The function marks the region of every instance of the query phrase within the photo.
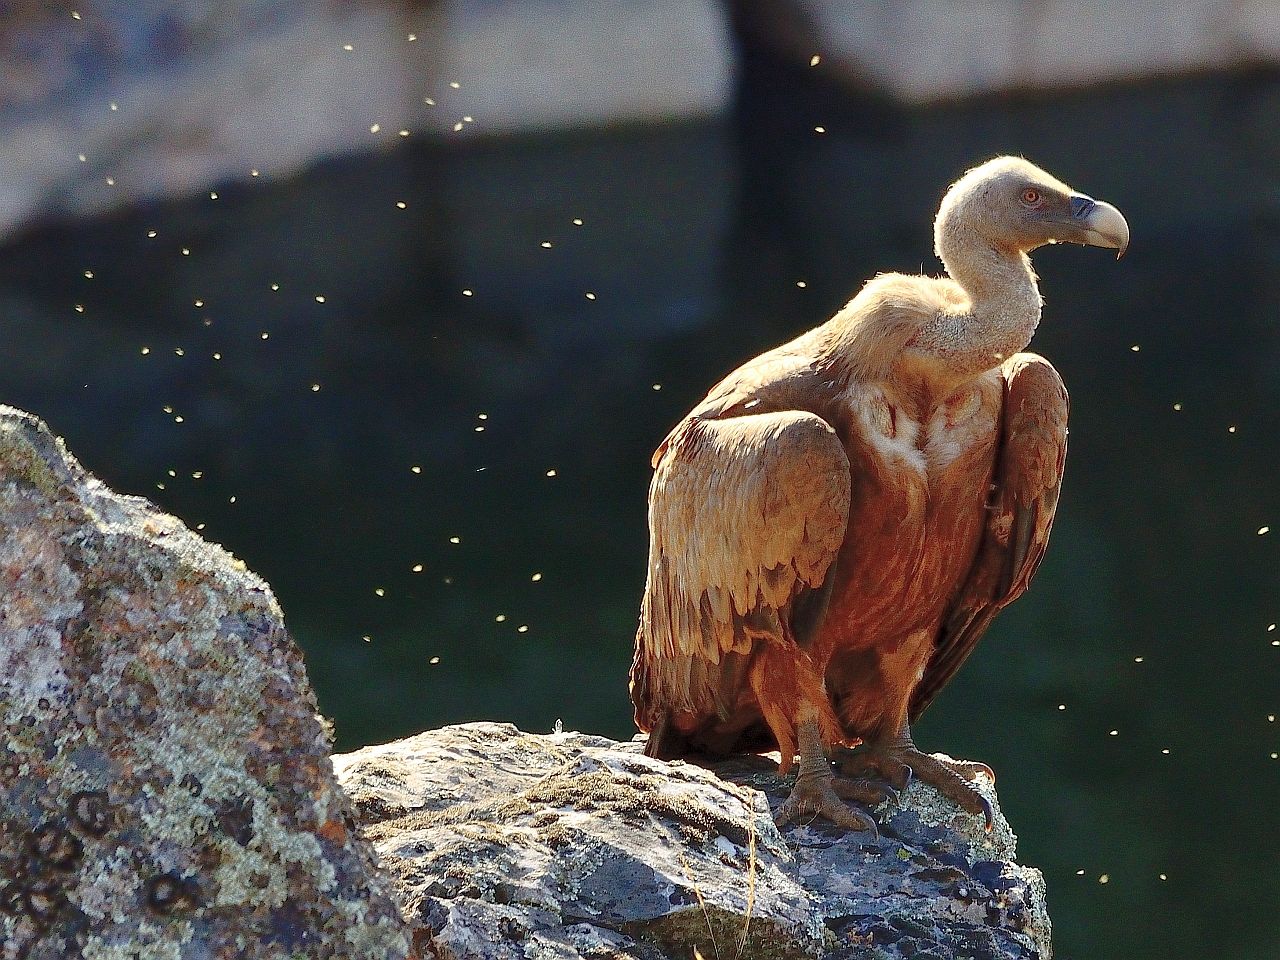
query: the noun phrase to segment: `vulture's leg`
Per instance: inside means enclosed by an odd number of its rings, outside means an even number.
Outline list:
[[[793,644],[782,648],[789,652],[781,658],[791,673],[796,736],[799,746],[800,767],[790,795],[776,815],[775,821],[779,827],[809,814],[820,815],[847,829],[876,831],[874,821],[841,800],[850,799],[875,806],[894,792],[886,785],[865,780],[848,779],[835,776],[828,753],[845,737],[824,684],[825,657],[821,666],[813,659],[815,638],[826,614],[835,578],[835,561],[827,570],[821,589],[801,591],[784,623],[784,633]],[[790,766],[790,755],[784,753],[778,773],[785,773]],[[757,684],[757,696],[764,708],[767,690]],[[775,734],[782,745],[785,736]]]
[[[867,790],[857,783],[838,780],[827,756],[827,745],[840,741],[841,729],[822,681],[822,675],[804,650],[797,650],[787,659],[794,670],[796,697],[795,701],[796,735],[800,750],[800,768],[791,792],[773,819],[781,827],[808,814],[817,814],[847,829],[876,829],[876,822],[841,800],[842,796],[865,801],[870,799]],[[876,790],[876,801],[883,799],[883,792]]]
[[[834,775],[822,744],[817,716],[812,713],[799,722],[797,731],[799,743],[799,770],[790,795],[775,815],[775,822],[780,828],[790,822],[799,822],[800,818],[809,815],[819,815],[847,829],[859,831],[876,830],[874,821],[851,807],[840,798],[842,783]]]
[[[852,751],[842,751],[836,761],[842,773],[848,776],[865,776],[871,770],[900,790],[904,790],[913,777],[925,782],[972,814],[984,816],[987,830],[992,828],[994,817],[990,802],[969,783],[980,773],[994,781],[994,775],[985,764],[962,761],[945,761],[919,750],[913,742],[908,724],[904,722],[897,735]]]

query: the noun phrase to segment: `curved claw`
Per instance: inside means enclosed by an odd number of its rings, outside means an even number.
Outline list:
[[[814,817],[821,816],[846,829],[859,832],[869,830],[877,840],[879,835],[874,821],[856,812],[846,804],[813,806],[790,796],[774,816],[775,825],[781,830],[789,823],[801,824],[802,818],[809,815]]]
[[[994,811],[991,803],[985,796],[979,795],[981,801],[983,812],[985,819],[985,828],[986,832],[991,832],[994,826]]]
[[[908,790],[914,777],[914,772],[912,768],[909,764],[904,764],[903,784],[900,788],[901,792],[904,793]]]
[[[980,813],[984,816],[986,830],[990,831],[994,824],[994,812],[991,802],[981,793],[967,782],[962,775],[953,768],[951,763],[915,751],[915,761],[920,768],[921,779],[970,813],[976,815]]]
[[[840,798],[854,800],[869,806],[876,806],[886,800],[899,801],[900,793],[891,785],[881,781],[873,781],[865,779],[850,779],[836,776],[833,780],[833,790]]]
[[[876,783],[893,789],[899,794],[904,793],[910,784],[914,774],[909,765],[899,757],[886,752],[865,749],[856,751],[842,751],[837,764],[841,771],[848,777],[857,779],[859,774],[864,774],[868,771],[874,771],[879,779]]]
[[[994,775],[988,766],[979,762],[944,760],[920,751],[905,737],[896,742],[855,751],[840,751],[839,764],[846,777],[874,770],[882,780],[874,782],[882,791],[889,789],[885,781],[900,794],[905,794],[914,779],[918,779],[932,787],[973,815],[983,814],[986,831],[994,828],[994,809],[992,803],[971,784],[980,773],[994,781]]]

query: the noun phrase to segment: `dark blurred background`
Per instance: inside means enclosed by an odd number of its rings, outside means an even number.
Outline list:
[[[1030,593],[1005,613],[916,731],[920,745],[991,764],[1024,861],[1045,870],[1059,958],[1280,958],[1279,580],[1280,494],[1280,6],[1268,3],[989,4],[546,0],[419,3],[120,3],[0,5],[0,400],[40,414],[111,487],[146,496],[233,551],[274,586],[343,750],[463,719],[508,719],[534,732],[564,725],[626,739],[632,731],[625,681],[645,567],[648,458],[669,427],[731,367],[827,318],[878,270],[938,271],[929,229],[938,198],[964,169],[1001,152],[1019,153],[1126,213],[1134,242],[1118,265],[1099,249],[1051,248],[1035,256],[1047,304],[1034,347],[1058,365],[1073,396],[1071,455],[1052,546]]]

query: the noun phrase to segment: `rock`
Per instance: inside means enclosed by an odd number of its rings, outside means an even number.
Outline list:
[[[330,743],[296,648],[269,588],[240,562],[139,498],[116,495],[90,476],[35,417],[0,406],[0,720],[0,958],[136,958],[140,960],[219,960],[225,958],[344,957],[398,960],[416,955],[390,886],[358,832],[329,760]]]
[[[1049,959],[1052,945],[1040,871],[1014,863],[1016,839],[997,808],[993,831],[920,782],[911,783],[900,804],[888,801],[875,811],[881,835],[846,834],[822,821],[778,831],[770,817],[789,787],[763,758],[738,758],[712,771],[687,763],[665,763],[642,756],[642,746],[574,733],[526,734],[506,724],[478,723],[450,727],[333,758],[336,770],[384,864],[394,873],[408,916],[428,928],[437,954],[455,960],[604,957],[798,958],[811,956]],[[994,787],[982,779],[978,785],[995,806]]]
[[[507,724],[481,723],[451,727],[330,759],[330,742],[297,651],[268,587],[236,561],[142,499],[114,494],[82,469],[41,422],[12,408],[0,407],[0,876],[0,960],[223,960],[272,957],[481,960],[893,957],[1049,960],[1050,930],[1040,872],[1014,863],[1015,838],[997,808],[993,831],[919,782],[875,811],[880,834],[847,834],[822,821],[778,831],[770,816],[789,788],[765,758],[739,756],[712,769],[645,758],[641,745],[574,733],[526,734]],[[994,787],[978,783],[995,807]]]

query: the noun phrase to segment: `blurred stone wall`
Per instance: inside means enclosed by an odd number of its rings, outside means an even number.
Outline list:
[[[0,10],[0,237],[40,214],[88,214],[148,198],[196,193],[230,180],[287,175],[323,157],[386,148],[404,137],[434,135],[449,137],[712,116],[729,102],[733,71],[731,46],[722,10],[714,0],[407,0],[231,0],[217,4],[174,0],[60,0],[50,3],[21,0]]]
[[[1036,89],[1272,63],[1280,60],[1280,4],[1273,0],[785,0],[808,23],[819,46],[908,101],[924,102],[1010,89]]]
[[[0,238],[42,215],[84,215],[151,198],[198,193],[234,179],[286,176],[324,157],[386,148],[403,136],[459,137],[705,117],[724,113],[732,97],[735,63],[734,29],[801,65],[820,55],[822,67],[861,89],[916,103],[1008,89],[1051,87],[1280,61],[1280,0],[454,0],[59,0],[17,0],[0,7]]]

